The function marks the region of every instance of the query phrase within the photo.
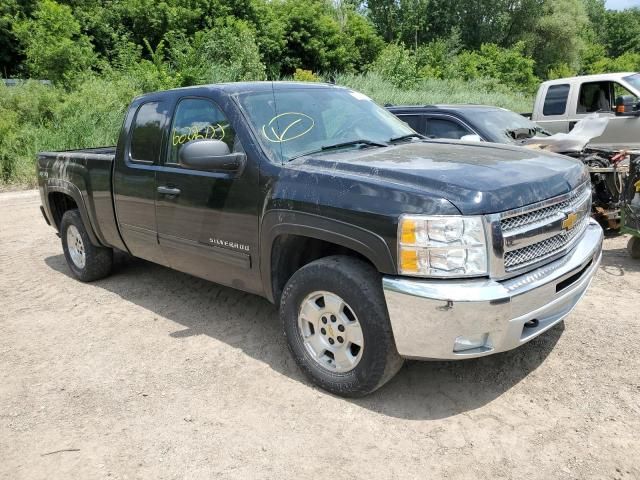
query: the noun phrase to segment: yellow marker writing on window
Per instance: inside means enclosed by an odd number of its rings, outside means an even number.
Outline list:
[[[297,112],[285,112],[274,117],[266,124],[262,126],[262,134],[268,141],[276,143],[281,143],[297,139],[306,134],[314,128],[315,124],[314,120],[309,116],[305,114]]]
[[[183,133],[185,129],[174,129],[172,133],[172,142],[173,146],[181,145],[189,141],[200,139],[209,139],[222,140],[225,138],[226,132],[223,126],[219,123],[214,125],[209,125],[204,129],[204,133],[201,133],[202,130],[195,126],[188,127],[187,132]]]

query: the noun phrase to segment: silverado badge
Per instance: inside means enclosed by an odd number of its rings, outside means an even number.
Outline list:
[[[576,224],[578,220],[578,216],[576,212],[572,212],[567,215],[565,219],[563,220],[562,225],[563,230],[569,231],[569,230],[573,229]]]

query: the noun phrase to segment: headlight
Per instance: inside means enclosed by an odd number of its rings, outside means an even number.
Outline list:
[[[486,238],[481,217],[402,215],[399,222],[398,237],[399,248],[398,254],[399,273],[403,275],[441,277],[480,276],[488,274]]]

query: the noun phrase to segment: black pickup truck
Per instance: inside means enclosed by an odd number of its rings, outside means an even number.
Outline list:
[[[586,291],[601,259],[602,230],[589,216],[591,197],[588,173],[579,160],[508,146],[427,140],[365,96],[349,89],[325,84],[258,82],[193,87],[143,95],[131,103],[116,147],[38,154],[38,176],[44,218],[58,230],[70,270],[81,281],[94,281],[110,274],[114,249],[210,280],[262,296],[279,305],[284,332],[295,360],[312,381],[335,394],[362,396],[381,386],[397,372],[404,359],[465,359],[505,351],[527,342],[565,318]]]

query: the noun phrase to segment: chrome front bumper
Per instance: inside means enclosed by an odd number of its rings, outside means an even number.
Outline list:
[[[600,263],[603,237],[602,228],[591,219],[582,238],[571,251],[561,258],[525,274],[500,282],[488,279],[460,280],[421,280],[387,276],[383,278],[383,287],[397,349],[401,356],[408,358],[429,359],[457,359],[477,357],[513,349],[534,338],[558,323],[569,314],[586,291]],[[458,338],[481,338],[482,345],[466,350],[454,347]]]

